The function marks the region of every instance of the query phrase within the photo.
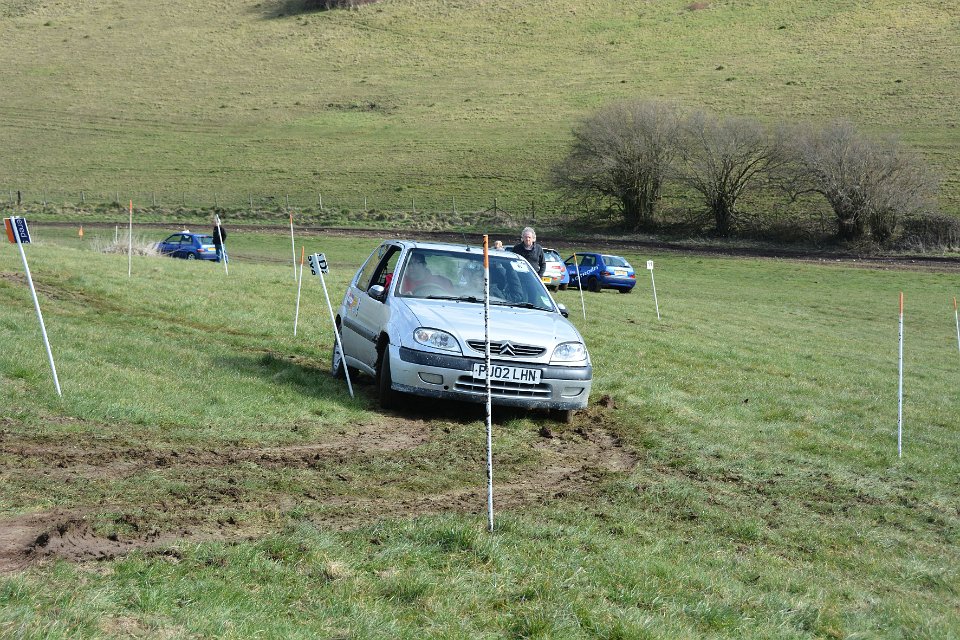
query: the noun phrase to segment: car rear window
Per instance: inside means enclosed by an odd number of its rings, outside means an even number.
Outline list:
[[[623,258],[619,256],[604,255],[603,258],[604,262],[607,266],[616,267],[629,267],[629,263]]]
[[[204,235],[202,236],[197,236],[197,238],[201,244],[213,244],[213,237],[209,235]]]
[[[559,262],[563,262],[561,257],[557,252],[549,250],[545,250],[544,253],[545,260],[550,261]]]

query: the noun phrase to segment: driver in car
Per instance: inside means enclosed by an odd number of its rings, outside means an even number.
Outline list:
[[[409,263],[406,268],[399,290],[399,294],[414,294],[434,288],[438,288],[448,293],[453,291],[452,282],[447,278],[433,274],[427,266],[423,254],[414,252],[411,256]]]

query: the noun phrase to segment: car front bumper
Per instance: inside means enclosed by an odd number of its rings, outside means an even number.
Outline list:
[[[398,391],[417,395],[479,403],[486,400],[486,380],[472,377],[473,365],[484,362],[482,358],[473,358],[460,355],[448,355],[389,345],[390,352],[392,388]],[[537,364],[505,360],[492,360],[493,364],[541,370],[540,382],[535,384],[493,381],[491,397],[492,403],[497,405],[544,409],[579,409],[587,406],[592,382],[592,366],[564,366]]]

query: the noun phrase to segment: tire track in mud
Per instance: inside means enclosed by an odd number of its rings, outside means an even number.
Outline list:
[[[343,491],[334,486],[323,492],[246,495],[237,487],[201,483],[190,487],[190,497],[198,500],[194,508],[180,509],[175,496],[155,504],[103,504],[46,510],[0,519],[0,573],[16,572],[44,560],[63,559],[70,561],[109,560],[139,549],[155,549],[186,541],[253,539],[266,531],[246,528],[224,510],[224,506],[256,511],[283,509],[306,503],[319,510],[311,519],[320,527],[344,531],[387,518],[408,518],[441,513],[482,513],[486,507],[486,487],[482,469],[477,469],[477,486],[455,487],[431,494],[398,489],[382,478],[371,496],[350,493],[350,478],[341,476]],[[385,415],[385,424],[368,424],[345,428],[321,442],[274,447],[180,448],[163,450],[140,446],[111,447],[101,442],[37,442],[7,433],[0,441],[0,454],[9,460],[17,473],[105,480],[119,479],[150,470],[192,470],[241,465],[273,469],[333,467],[342,462],[412,451],[433,441],[432,421]],[[500,479],[494,487],[497,510],[508,511],[565,497],[587,497],[599,490],[602,480],[612,474],[629,472],[639,459],[617,439],[608,407],[596,405],[578,415],[573,425],[542,425],[531,446],[539,459],[535,470],[500,468]],[[93,520],[104,512],[115,514],[125,533],[98,533]],[[470,457],[463,455],[464,466],[476,466]],[[154,510],[144,517],[142,509]]]

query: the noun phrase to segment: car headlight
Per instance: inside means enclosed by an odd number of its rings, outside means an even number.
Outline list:
[[[458,342],[450,333],[440,330],[420,327],[416,329],[413,333],[414,340],[420,344],[438,349],[460,353],[462,352]]]
[[[551,358],[551,363],[560,362],[570,362],[583,361],[587,359],[587,353],[585,345],[579,342],[565,342],[556,347]]]

